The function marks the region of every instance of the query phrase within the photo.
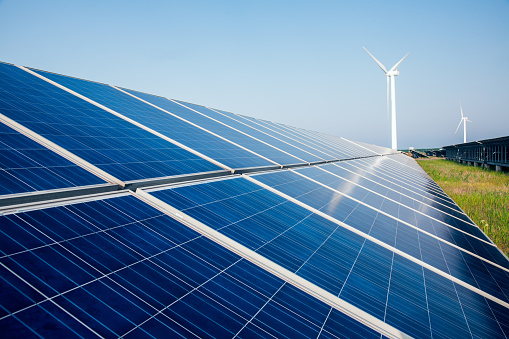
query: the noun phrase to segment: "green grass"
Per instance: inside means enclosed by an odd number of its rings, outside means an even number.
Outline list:
[[[441,159],[422,159],[417,162],[428,174],[493,241],[505,254],[509,256],[509,174],[479,168]]]

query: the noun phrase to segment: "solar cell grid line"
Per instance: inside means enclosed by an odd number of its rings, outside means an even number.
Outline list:
[[[381,180],[380,180],[366,172],[358,171],[357,172],[353,171],[347,167],[343,167],[339,164],[335,164],[331,171],[347,179],[350,178],[355,178],[357,184],[359,184],[364,187],[370,187],[380,193],[382,189],[388,189],[385,194],[389,197],[391,197],[396,200],[399,199],[407,200],[409,207],[413,204],[411,200],[424,204],[432,209],[440,211],[448,215],[450,215],[469,223],[474,224],[468,217],[467,215],[449,207],[449,206],[438,203],[424,196],[416,194],[412,191],[399,189],[395,186]]]
[[[1,63],[0,70],[3,80],[0,103],[3,114],[69,152],[99,168],[110,175],[123,181],[192,173],[217,171],[221,168],[160,138],[81,99],[15,66]],[[178,162],[179,168],[171,167]]]
[[[348,184],[346,188],[337,189],[330,186],[338,186],[325,179],[326,175],[317,179],[317,176],[312,176],[306,171],[297,170],[293,172],[309,179],[322,186],[327,188],[378,211],[383,212],[395,219],[399,220],[435,235],[443,239],[448,239],[454,243],[460,242],[464,246],[468,246],[468,248],[475,248],[475,253],[480,252],[491,255],[487,256],[499,264],[508,265],[507,259],[489,239],[485,236],[485,240],[463,230],[446,223],[441,222],[431,217],[421,216],[410,209],[404,208],[392,205],[385,200],[377,202],[373,197],[359,195],[355,193],[356,188]],[[388,208],[383,206],[390,206]]]
[[[320,154],[315,155],[294,146],[278,139],[258,129],[252,127],[233,118],[234,114],[227,115],[218,110],[194,104],[171,99],[171,101],[188,108],[212,120],[227,126],[262,142],[285,153],[299,158],[308,163],[333,159],[333,157],[326,158]]]
[[[295,138],[301,142],[308,145],[314,149],[318,150],[325,154],[329,157],[336,159],[340,159],[349,158],[344,152],[340,152],[336,149],[334,149],[328,145],[323,143],[320,143],[306,135],[305,134],[296,132],[288,126],[280,124],[276,124],[278,128],[283,130],[288,133],[294,138]],[[265,128],[263,125],[257,125],[261,128]],[[221,113],[226,114],[226,112],[221,111]]]
[[[179,214],[181,218],[185,218],[189,217],[196,218],[210,227],[232,239],[243,244],[249,243],[252,244],[254,234],[249,235],[252,231],[259,235],[264,233],[259,233],[263,227],[264,220],[271,225],[277,225],[277,215],[294,216],[301,215],[292,221],[291,224],[276,231],[276,240],[278,238],[277,234],[284,232],[288,235],[288,231],[283,231],[289,228],[293,229],[297,226],[296,222],[304,216],[305,218],[312,218],[314,222],[321,220],[325,223],[321,225],[329,224],[325,220],[332,220],[324,214],[324,220],[313,216],[306,217],[307,214],[302,215],[296,210],[292,213],[285,212],[282,208],[275,214],[270,214],[271,218],[267,219],[269,215],[266,211],[262,213],[254,212],[253,216],[257,218],[255,223],[247,224],[246,210],[247,206],[251,206],[254,198],[248,199],[249,202],[245,207],[239,199],[240,195],[244,198],[261,193],[260,191],[252,186],[245,186],[246,184],[241,181],[242,178],[234,178],[236,179],[220,180],[209,183],[205,183],[168,189],[160,188],[153,190],[148,190],[148,194],[153,196],[162,201],[175,202],[179,207],[174,213]],[[338,267],[331,266],[326,262],[330,261],[338,264],[337,260],[343,262],[355,259],[356,253],[353,257],[351,254],[358,252],[359,247],[367,238],[363,236],[357,238],[354,234],[347,231],[349,225],[344,225],[344,227],[337,228],[339,223],[337,221],[330,226],[342,235],[334,234],[331,243],[327,243],[321,245],[321,250],[315,254],[319,256],[311,256],[307,263],[301,269],[291,261],[297,260],[303,263],[308,255],[301,253],[305,251],[312,254],[312,249],[305,250],[300,244],[304,238],[297,242],[289,242],[286,247],[276,251],[277,247],[272,250],[265,249],[264,251],[258,250],[254,250],[258,253],[284,267],[293,271],[298,269],[297,274],[307,279],[311,282],[329,290],[336,290],[342,286],[344,280],[337,276],[333,279],[336,283],[332,284],[330,278],[327,278],[327,274],[339,274]],[[385,293],[382,299],[378,299],[371,293],[373,287],[377,290],[382,287],[377,287],[370,285],[372,287],[365,286],[362,292],[353,286],[358,286],[363,273],[371,276],[362,278],[367,283],[366,279],[377,279],[378,274],[374,273],[381,264],[378,263],[366,270],[362,268],[372,260],[376,260],[380,255],[392,255],[392,252],[398,254],[394,257],[403,262],[403,267],[413,266],[420,270],[422,277],[422,271],[426,270],[427,274],[433,275],[437,272],[440,277],[443,273],[424,263],[418,263],[412,257],[409,261],[405,254],[398,251],[394,251],[387,249],[387,245],[376,241],[376,239],[369,239],[370,241],[363,258],[362,265],[356,269],[354,268],[355,273],[352,277],[352,286],[347,281],[348,289],[345,288],[345,299],[369,313],[378,317],[378,319],[383,319],[384,309],[389,310],[386,300],[392,303],[395,297],[393,292],[389,292],[391,297],[388,300]],[[240,208],[243,212],[243,216],[237,216],[237,219],[220,219],[218,214],[214,215],[213,211],[218,209],[212,208],[213,204],[219,200],[224,206],[234,206]],[[487,300],[495,300],[502,305],[508,306],[506,303],[455,278],[448,276],[447,279],[453,281],[455,285],[462,286],[467,286],[466,291],[472,295],[479,295],[483,297],[477,301],[487,304]],[[321,233],[322,239],[332,232],[330,228],[325,234],[323,228],[317,228],[317,224],[308,223],[305,228],[306,239],[312,238]],[[481,318],[491,314],[488,306],[479,304],[474,307],[486,308],[488,313],[484,311],[482,317],[476,319],[488,325],[492,320],[495,328],[487,327],[499,332],[501,328],[497,327],[500,320],[490,319],[495,317],[490,315],[489,319],[481,320]],[[407,295],[403,299],[399,300],[396,309],[409,311],[415,307],[415,302],[407,304],[410,301],[407,300],[409,291],[404,292],[400,291],[401,295]],[[423,309],[427,318],[428,308],[435,320],[433,326],[444,326],[445,322],[441,322],[444,315],[437,314],[437,308],[430,309],[424,304]],[[237,193],[232,196],[228,199],[228,193],[220,189],[225,182],[229,184],[222,189],[230,190],[236,184],[243,185],[247,191],[243,193],[237,189]],[[341,241],[344,241],[349,234],[358,240],[357,251],[351,252],[354,248],[352,243],[346,246],[341,246]],[[238,233],[241,231],[240,224],[235,233],[224,231],[225,228],[233,227],[239,220],[243,221],[245,229],[244,233]],[[382,300],[379,302],[386,305],[377,311],[369,307],[376,300]],[[463,314],[456,314],[465,324],[464,329],[468,330],[466,323],[474,320],[469,315],[465,321]],[[215,199],[203,201],[200,197],[209,192],[216,196]],[[415,326],[416,319],[409,315],[406,319],[406,325],[411,324]],[[457,299],[454,301],[443,301],[447,303],[453,302],[450,306],[460,307],[461,302]],[[295,258],[288,262],[290,252],[299,257],[303,255],[302,259]],[[269,195],[259,200],[269,205]],[[411,335],[416,335],[415,328],[413,327],[406,332]],[[405,288],[410,281],[399,285],[393,284],[399,288]],[[270,245],[265,245],[261,246],[276,246],[270,236],[268,239]],[[502,336],[500,333],[495,332],[495,335]],[[442,329],[436,328],[435,330],[447,331]],[[312,261],[318,267],[311,265]],[[427,327],[430,322],[426,319]],[[422,301],[426,303],[425,296]],[[251,181],[251,177],[245,176]],[[260,211],[256,207],[254,211]],[[370,300],[370,296],[376,298]],[[194,201],[199,198],[200,202]],[[335,253],[329,252],[333,249]],[[298,202],[296,206],[301,206]],[[231,212],[226,214],[231,216]],[[350,251],[350,256],[346,253]],[[350,268],[345,272],[350,272]],[[410,306],[410,310],[405,308]],[[400,323],[400,327],[405,325]],[[230,200],[231,204],[226,203]],[[305,240],[309,246],[309,242]],[[368,293],[367,295],[362,293]],[[297,240],[297,238],[292,239]],[[435,301],[440,302],[440,300]]]
[[[232,116],[236,120],[258,130],[261,130],[271,136],[283,142],[293,146],[322,159],[330,160],[338,157],[336,154],[331,154],[315,146],[308,143],[304,143],[297,140],[286,134],[276,130],[270,126],[265,125],[261,123],[257,119],[247,116],[238,114],[234,114],[219,110],[215,110],[218,112],[225,115]]]
[[[279,316],[283,326],[272,330],[281,333],[299,333],[291,329],[290,323],[315,334],[327,323],[328,306],[290,286],[285,286],[284,282],[202,236],[129,194],[121,193],[102,200],[37,210],[0,217],[9,220],[11,227],[2,227],[2,234],[15,236],[17,247],[3,247],[0,271],[1,290],[10,292],[9,297],[1,300],[0,322],[5,336],[12,332],[21,335],[33,332],[45,336],[106,336],[128,334],[139,335],[178,334],[179,330],[188,334],[200,334],[235,333],[242,323],[267,300],[272,299],[263,310],[264,319],[254,318],[252,323],[268,331],[267,318]],[[87,238],[101,232],[108,235],[110,247],[102,247],[104,264],[108,265],[108,257],[124,258],[122,262],[105,270],[91,259],[94,254],[89,245],[76,243],[77,238]],[[344,319],[343,326],[353,325],[351,332],[379,337],[377,333],[352,319]],[[135,261],[125,263],[126,257],[119,254],[133,248],[141,254]],[[55,227],[64,238],[60,241],[52,240],[46,230]],[[31,231],[32,239],[15,235],[15,228]],[[46,265],[45,281],[36,279],[41,268],[36,265]],[[97,218],[106,211],[114,212],[115,218]],[[62,280],[75,282],[66,286],[55,280],[57,272]],[[27,253],[32,253],[32,259],[28,261],[19,258]],[[302,300],[306,300],[317,307],[302,307]],[[68,215],[67,223],[59,223],[61,215]],[[185,319],[179,318],[182,313],[192,314]],[[33,242],[46,240],[45,247]],[[95,209],[96,214],[90,214],[90,208]],[[26,271],[12,263],[23,265]]]
[[[326,214],[331,217],[398,249],[405,253],[492,295],[506,301],[509,294],[509,264],[504,267],[426,232],[416,232],[415,226],[399,221],[380,211],[373,211],[368,207],[356,204],[351,200],[329,190],[293,173],[286,171],[279,174],[271,173],[249,176],[302,203]],[[505,257],[503,261],[507,264]]]
[[[39,144],[8,126],[0,122],[0,190],[2,195],[22,193],[46,190],[101,184],[107,183],[106,181],[80,167],[49,149]]]
[[[382,197],[418,211],[423,214],[430,215],[442,221],[449,220],[445,218],[452,218],[462,223],[467,223],[478,230],[478,227],[470,220],[464,214],[456,213],[452,209],[449,213],[404,195],[398,192],[395,192],[389,188],[370,181],[363,181],[361,177],[345,170],[338,166],[334,166],[334,164],[327,165],[321,165],[316,167],[331,174],[332,174],[349,182],[357,186],[361,187]],[[453,221],[452,224],[456,224]]]
[[[344,162],[340,164],[343,167],[347,167],[358,174],[359,170],[363,173],[368,173],[377,180],[381,180],[391,186],[400,189],[408,190],[420,195],[424,196],[434,201],[464,214],[464,213],[449,197],[445,197],[436,194],[436,192],[428,190],[425,188],[414,183],[410,184],[407,182],[403,182],[396,177],[387,175],[384,173],[376,170],[376,163],[370,165],[362,162],[353,160],[354,161]]]
[[[105,110],[147,131],[153,135],[163,139],[214,164],[228,170],[235,168],[274,166],[274,163],[236,145],[161,110],[132,97],[132,96],[122,92],[111,86],[107,85],[38,70],[32,70],[36,75],[47,79],[57,86],[61,87]]]
[[[260,141],[245,133],[239,131],[229,126],[214,120],[199,112],[169,99],[126,89],[119,89],[127,93],[162,110],[175,116],[182,120],[205,129],[214,135],[227,136],[226,140],[239,146],[257,155],[278,165],[288,165],[308,162],[297,155],[293,154],[277,149],[271,145]]]

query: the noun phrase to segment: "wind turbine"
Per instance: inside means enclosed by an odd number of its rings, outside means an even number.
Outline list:
[[[396,117],[396,111],[395,88],[395,76],[399,75],[398,67],[401,63],[408,55],[408,53],[388,71],[383,64],[376,59],[365,47],[363,47],[366,51],[374,60],[387,76],[387,104],[388,118],[389,120],[390,108],[392,108],[391,130],[392,136],[392,149],[397,150],[397,140]]]
[[[455,134],[456,134],[462,122],[464,125],[464,143],[466,143],[466,121],[471,122],[468,118],[464,116],[462,109],[461,102],[460,105],[461,119],[457,128],[455,132]]]

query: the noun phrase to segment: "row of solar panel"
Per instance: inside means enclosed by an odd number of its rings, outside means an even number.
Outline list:
[[[0,63],[0,113],[5,121],[11,119],[10,127],[0,126],[2,138],[0,156],[2,160],[0,188],[6,194],[45,190],[103,183],[107,178],[94,178],[69,160],[53,154],[37,143],[11,129],[17,123],[34,133],[36,139],[41,136],[118,179],[125,182],[145,179],[232,169],[302,164],[368,156],[376,153],[367,147],[362,147],[341,139],[240,116],[199,106],[92,82],[40,71],[26,71],[13,65]],[[40,75],[84,96],[102,106],[95,105],[36,76]],[[388,149],[376,149],[388,153]]]
[[[153,199],[159,199],[244,246],[401,331],[416,337],[471,335],[494,337],[508,335],[509,261],[445,193],[410,159],[401,155],[365,158],[285,171],[278,171],[149,191]],[[171,335],[264,336],[381,337],[376,332],[211,241],[126,193],[98,200],[0,217],[0,263],[2,286],[0,326],[14,333],[49,335],[154,336]],[[0,63],[0,112],[2,121],[11,127],[0,124],[0,186],[6,194],[104,184],[106,180],[78,166],[75,155],[122,181],[254,167],[259,168],[349,159],[391,153],[388,149],[260,120],[115,87]],[[70,153],[74,163],[41,145],[41,136]],[[61,89],[60,85],[80,94],[75,95]]]
[[[121,193],[81,202],[0,216],[1,270],[0,326],[4,334],[54,336],[136,336],[156,337],[183,335],[226,337],[230,336],[347,337],[380,337],[379,333],[366,324],[353,319],[201,235],[129,193]],[[362,209],[361,204],[345,198],[331,200],[329,196],[315,196],[313,206],[331,216],[345,208],[349,211],[345,223],[377,239],[382,239],[389,246],[382,246],[366,237],[252,182],[243,175],[232,178],[176,187],[157,188],[146,190],[151,196],[170,205],[312,283],[399,330],[414,337],[456,337],[460,336],[503,337],[509,335],[509,313],[504,305],[508,294],[508,271],[414,229],[379,212]],[[268,185],[275,176],[283,175],[282,182],[287,182],[297,176],[292,170],[249,176]],[[314,182],[306,179],[306,184],[295,182],[296,191]],[[470,285],[488,293],[489,297],[477,292]],[[429,264],[435,269],[421,265],[419,259]],[[390,249],[395,246],[408,257]]]

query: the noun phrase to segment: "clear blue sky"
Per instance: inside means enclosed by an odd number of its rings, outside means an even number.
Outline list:
[[[467,125],[469,141],[509,135],[509,0],[393,1],[275,1],[91,1],[54,1],[0,0],[0,60],[7,62],[120,86],[234,112],[390,147],[390,128],[386,111],[386,77],[362,47],[366,47],[389,69],[407,52],[411,54],[400,64],[396,85],[399,148],[416,147],[437,147],[463,142],[462,131],[454,132],[460,119],[459,101],[472,123]]]

